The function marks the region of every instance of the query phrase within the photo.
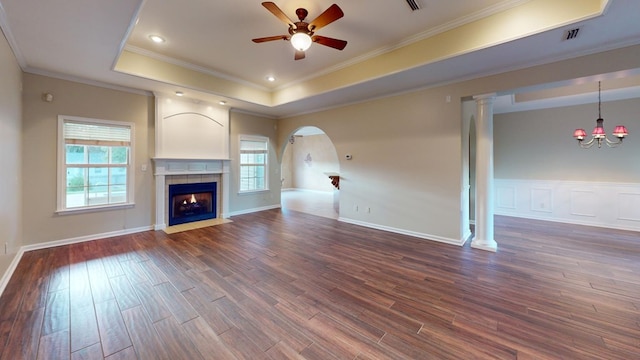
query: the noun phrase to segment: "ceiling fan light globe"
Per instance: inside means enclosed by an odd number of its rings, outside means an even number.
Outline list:
[[[296,33],[292,35],[290,40],[292,45],[296,50],[301,51],[305,51],[311,46],[312,40],[310,36],[308,34],[304,33]]]

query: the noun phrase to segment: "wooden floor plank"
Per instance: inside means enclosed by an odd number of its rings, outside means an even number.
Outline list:
[[[135,351],[139,359],[164,359],[164,346],[149,318],[141,306],[139,306],[122,311],[122,315]],[[129,354],[130,352],[124,353]]]
[[[216,355],[214,356],[218,359],[238,359],[226,346],[209,325],[205,319],[201,317],[199,317],[182,324],[184,330],[190,340],[198,350],[204,357]]]
[[[96,343],[100,342],[97,320],[95,314],[95,309],[93,304],[86,306],[77,307],[72,304],[70,311],[70,325],[71,347],[71,352],[90,346]]]
[[[166,358],[173,359],[205,359],[211,355],[209,354],[201,354],[189,337],[179,322],[174,317],[170,317],[154,323],[154,326],[159,335],[160,339],[164,344],[163,348]]]
[[[101,343],[97,343],[93,345],[76,351],[71,354],[71,360],[104,360]]]
[[[11,331],[10,335],[0,357],[2,359],[35,359],[38,352],[38,348],[41,332],[41,328],[44,316],[45,308],[41,308],[31,311],[26,311],[20,312]]]
[[[63,330],[69,330],[70,314],[70,306],[69,293],[68,289],[53,292],[49,292],[45,310],[44,322],[42,332],[43,335],[48,335]]]
[[[496,216],[495,236],[500,248],[494,253],[449,245],[363,227],[311,215],[277,209],[236,216],[230,223],[169,235],[157,230],[47,249],[25,252],[0,299],[0,360],[49,358],[64,359],[156,359],[173,358],[258,359],[522,359],[635,359],[640,352],[640,233]]]
[[[169,282],[165,282],[154,286],[161,298],[162,298],[175,319],[181,324],[199,316],[197,312],[178,290]]]
[[[143,306],[150,318],[151,322],[155,322],[171,316],[171,313],[156,288],[151,285],[147,280],[133,285],[134,288]]]
[[[63,330],[43,336],[42,336],[39,343],[37,359],[40,360],[68,360],[72,357],[69,351],[70,345],[69,330]]]
[[[132,345],[118,305],[115,300],[108,300],[97,304],[96,305],[96,314],[102,346],[103,353],[105,357],[126,349]]]
[[[123,350],[119,352],[104,358],[106,360],[140,360],[135,352],[134,348],[133,347],[129,347],[129,348]]]
[[[110,277],[109,281],[116,300],[121,310],[124,310],[141,305],[140,301],[134,289],[131,285],[128,279],[125,275]]]

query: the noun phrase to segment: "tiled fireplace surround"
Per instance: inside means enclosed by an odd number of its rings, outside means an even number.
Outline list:
[[[156,196],[156,213],[155,230],[161,230],[167,227],[168,219],[168,208],[169,204],[168,193],[169,185],[189,183],[216,182],[217,186],[216,213],[218,218],[228,218],[229,193],[228,189],[229,179],[229,160],[201,160],[179,159],[164,159],[154,158],[155,168]]]
[[[161,230],[167,228],[169,212],[168,185],[185,183],[217,182],[216,212],[217,218],[229,218],[229,192],[230,188],[229,171],[230,164],[229,155],[229,109],[201,102],[174,99],[175,97],[155,93],[156,107],[155,132],[155,155],[153,159],[155,182],[155,230]]]

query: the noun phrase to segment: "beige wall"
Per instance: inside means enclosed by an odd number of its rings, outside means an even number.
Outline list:
[[[230,179],[231,183],[230,194],[230,209],[231,215],[246,212],[280,206],[280,193],[281,189],[280,174],[280,164],[276,155],[276,120],[241,112],[232,111],[230,114],[230,154],[231,162]],[[251,135],[269,137],[269,177],[268,182],[269,190],[250,194],[238,194],[239,182],[238,178],[239,172],[238,162],[239,152],[239,135]]]
[[[340,218],[400,230],[410,233],[425,234],[450,239],[459,239],[458,221],[460,209],[460,181],[461,138],[460,133],[461,106],[459,102],[446,103],[445,99],[451,89],[445,88],[424,90],[281,120],[279,124],[280,135],[284,138],[294,130],[302,126],[316,126],[324,130],[335,146],[340,164]],[[352,154],[352,160],[345,160],[345,154]]]
[[[154,97],[114,90],[31,74],[25,74],[23,78],[24,83],[23,100],[23,142],[22,151],[23,157],[22,178],[23,192],[24,246],[46,242],[146,227],[153,225],[153,176],[150,164],[154,139]],[[58,115],[65,115],[131,122],[135,123],[135,147],[134,151],[135,187],[135,207],[127,209],[108,210],[89,213],[60,215],[56,215],[56,178],[57,120]],[[53,102],[43,102],[41,96],[46,92],[53,94],[54,98]],[[143,164],[149,165],[146,172],[140,171]]]
[[[640,52],[640,46],[625,48],[452,84],[426,89],[404,94],[280,120],[278,138],[281,147],[294,130],[303,126],[317,126],[325,131],[336,147],[341,164],[340,216],[343,220],[362,223],[375,227],[400,231],[446,241],[455,241],[461,239],[461,197],[462,181],[461,140],[462,128],[461,99],[474,95],[509,91],[515,89],[636,68]],[[543,135],[538,146],[546,146],[553,142]],[[353,161],[344,161],[344,154],[353,154]],[[574,124],[565,132],[570,138]],[[449,103],[445,100],[448,95],[453,100]]]
[[[287,144],[282,155],[281,160],[281,177],[282,189],[290,189],[294,188],[294,175],[293,152],[293,147]]]
[[[283,155],[283,161],[290,160],[290,179],[285,178],[283,185],[291,183],[289,187],[298,189],[331,192],[335,189],[325,172],[329,172],[340,173],[339,163],[335,149],[331,140],[326,134],[311,135],[296,137],[294,144],[288,144],[285,150],[285,155],[291,152],[291,159],[285,159],[288,157]]]
[[[572,136],[575,128],[584,128],[589,134],[595,125],[598,114],[597,104],[589,104],[566,107],[495,115],[494,122],[495,177],[505,179],[526,179],[636,183],[640,182],[640,162],[637,157],[640,152],[640,123],[640,101],[636,99],[602,102],[602,112],[605,130],[610,134],[616,124],[626,125],[630,133],[623,145],[616,148],[602,148],[580,149]]]
[[[21,223],[21,181],[20,177],[21,151],[21,125],[22,121],[21,110],[21,70],[4,35],[0,31],[0,179],[0,188],[3,192],[2,203],[0,207],[0,276],[5,273],[19,248],[22,244]],[[5,245],[7,249],[7,254],[5,254]]]

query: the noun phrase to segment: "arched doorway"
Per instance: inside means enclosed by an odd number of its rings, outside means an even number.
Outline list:
[[[293,210],[330,218],[338,218],[339,212],[339,190],[332,185],[329,175],[339,173],[339,162],[336,150],[330,138],[320,128],[310,126],[300,128],[291,134],[283,153],[281,165],[281,178],[282,184],[281,205],[283,210]]]

